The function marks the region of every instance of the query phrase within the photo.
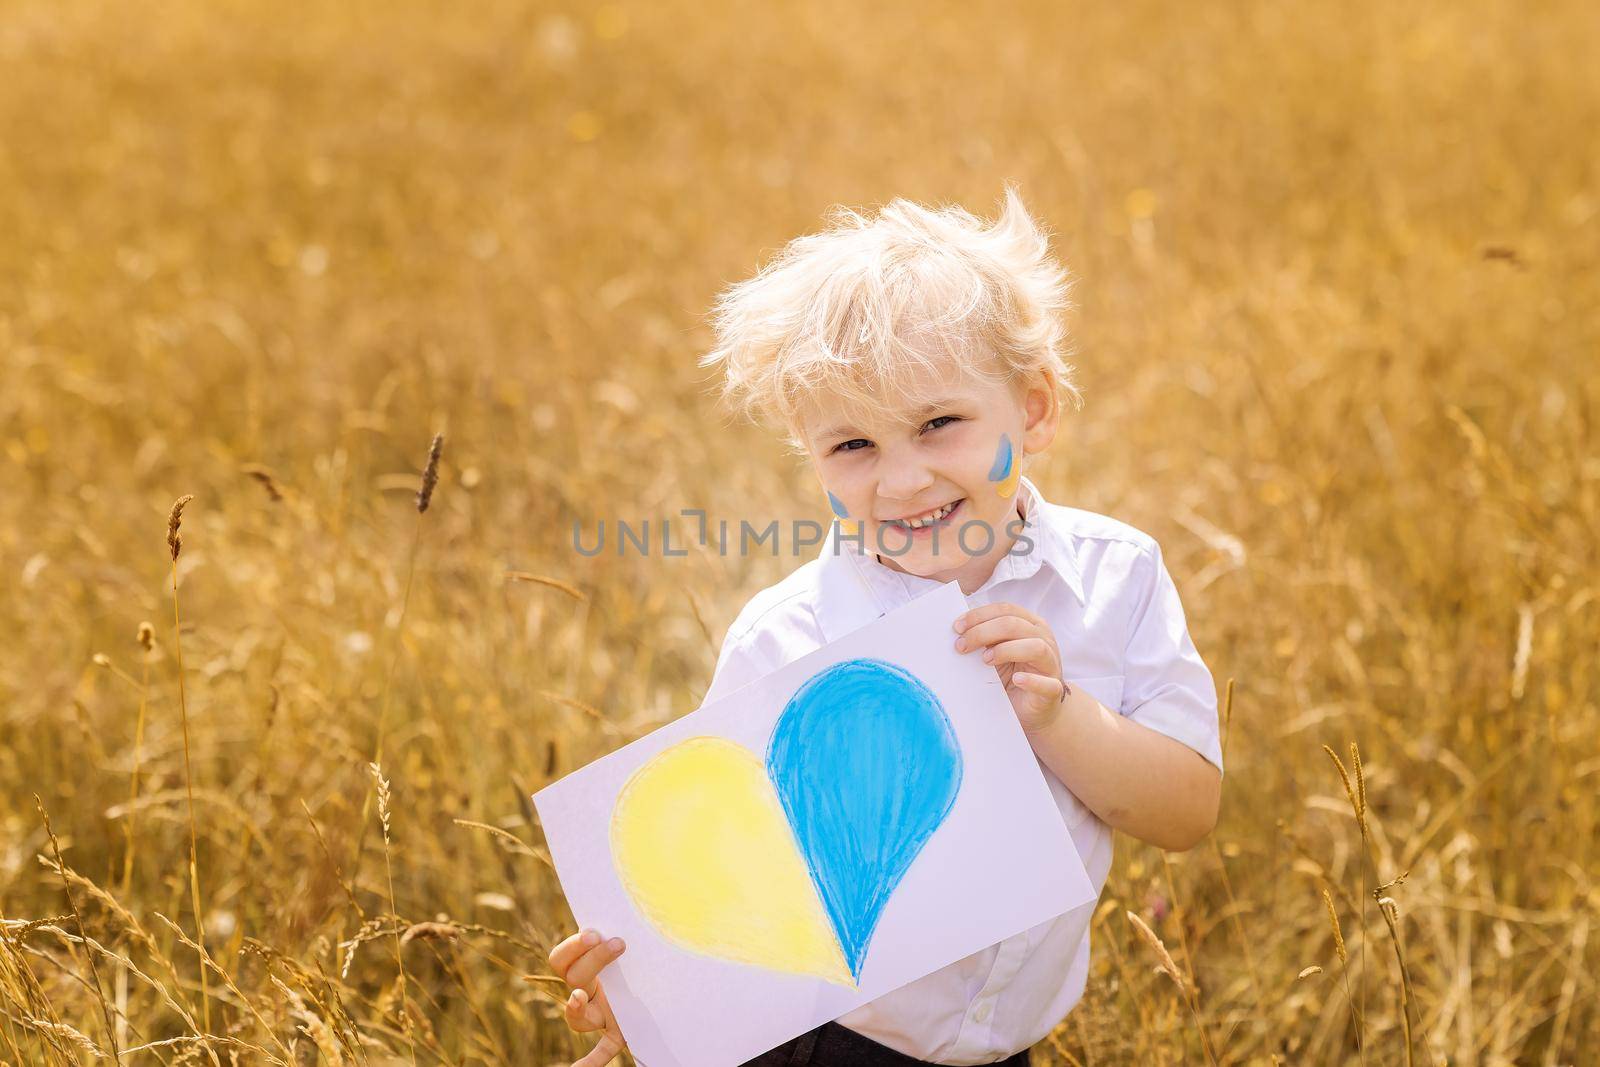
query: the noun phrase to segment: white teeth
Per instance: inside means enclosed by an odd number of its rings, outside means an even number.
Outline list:
[[[950,513],[960,501],[956,501],[941,507],[923,518],[915,520],[888,520],[903,527],[916,529],[926,526],[938,521]]]

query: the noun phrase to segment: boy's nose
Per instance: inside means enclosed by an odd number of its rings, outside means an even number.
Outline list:
[[[901,504],[916,502],[934,481],[932,473],[925,465],[913,459],[886,458],[880,470],[878,495],[894,503]]]

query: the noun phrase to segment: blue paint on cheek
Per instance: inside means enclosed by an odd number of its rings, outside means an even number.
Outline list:
[[[963,775],[962,754],[948,716],[934,693],[910,671],[885,661],[862,658],[837,663],[810,678],[791,698],[779,718],[768,746],[766,765],[853,976],[859,979],[871,939],[891,893],[954,805]]]
[[[1002,433],[994,461],[987,479],[994,482],[1004,481],[1011,474],[1013,461],[1013,449],[1008,435]]]
[[[840,518],[848,518],[849,516],[845,507],[831,491],[827,491],[827,496],[832,510],[835,515]]]

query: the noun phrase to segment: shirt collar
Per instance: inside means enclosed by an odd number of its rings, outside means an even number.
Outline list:
[[[830,643],[906,601],[941,584],[935,581],[901,573],[881,563],[854,540],[840,538],[840,523],[835,519],[819,553],[819,594],[814,608],[820,625]],[[1024,512],[1022,535],[1033,543],[1030,552],[1003,556],[979,592],[1003,582],[1029,578],[1047,566],[1065,583],[1081,605],[1086,603],[1080,568],[1070,539],[1056,527],[1043,496],[1028,476],[1021,476],[1019,491]]]

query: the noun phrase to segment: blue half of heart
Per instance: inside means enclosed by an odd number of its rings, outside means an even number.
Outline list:
[[[874,932],[892,893],[955,803],[962,777],[962,756],[950,719],[934,693],[908,670],[883,660],[860,658],[841,662],[814,675],[791,698],[777,721],[768,748],[766,766],[853,975],[858,979]]]

